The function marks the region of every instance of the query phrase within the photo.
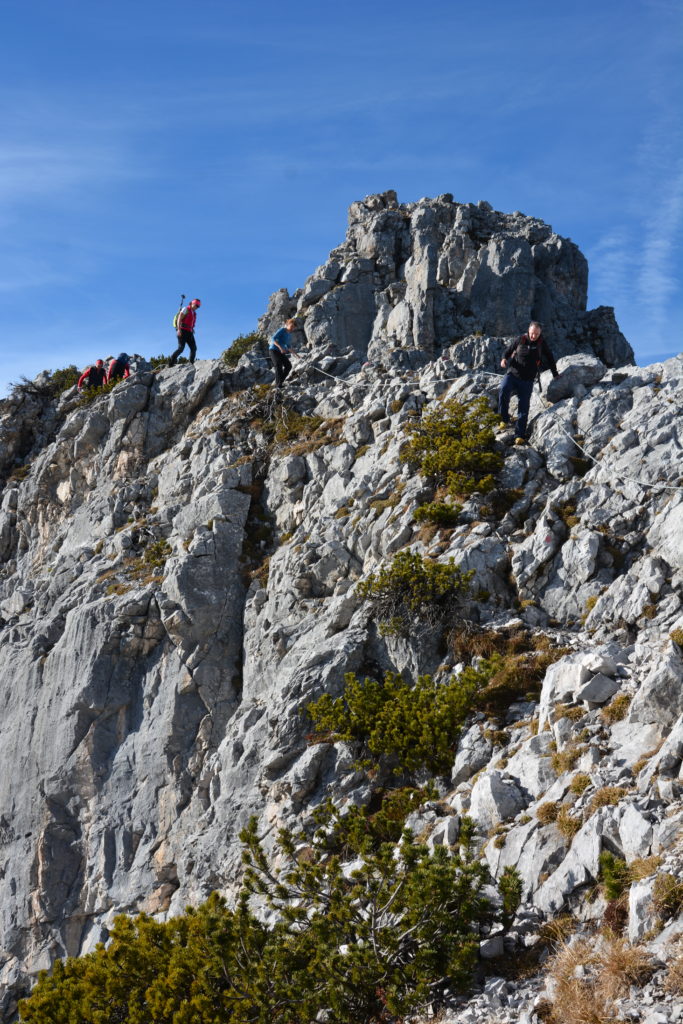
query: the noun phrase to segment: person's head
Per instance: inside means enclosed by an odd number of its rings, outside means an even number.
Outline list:
[[[96,365],[99,369],[100,368],[105,364],[103,364],[103,360],[101,358],[96,360]]]
[[[542,331],[542,325],[536,321],[532,321],[529,325],[527,333],[531,341],[537,341],[541,337]]]
[[[199,308],[201,305],[201,300],[197,298],[194,299],[189,302],[189,306],[195,309]]]
[[[127,363],[129,359],[129,357],[127,353],[123,352],[118,355],[117,360],[119,362],[123,363]]]
[[[298,325],[296,319],[291,318],[285,321],[285,326],[287,330],[291,332],[296,330]]]

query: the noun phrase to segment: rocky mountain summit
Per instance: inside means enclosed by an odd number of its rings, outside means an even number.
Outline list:
[[[676,937],[683,932],[683,595],[682,357],[641,369],[608,308],[586,311],[587,265],[578,248],[538,220],[441,198],[403,205],[387,193],[352,204],[346,240],[293,296],[277,291],[260,323],[264,334],[295,313],[301,325],[301,356],[279,402],[270,386],[273,374],[257,345],[231,369],[218,359],[153,371],[141,358],[131,378],[87,404],[71,390],[56,398],[39,378],[0,403],[0,976],[2,1012],[9,1021],[30,980],[60,957],[88,952],[105,938],[116,914],[145,911],[164,919],[220,890],[230,897],[241,878],[239,831],[254,814],[263,835],[310,822],[313,810],[330,797],[340,811],[371,806],[392,782],[387,765],[358,766],[359,743],[316,735],[305,709],[324,694],[341,695],[347,673],[378,679],[393,671],[411,683],[427,673],[442,686],[468,669],[491,672],[485,697],[468,712],[445,776],[413,771],[410,782],[434,788],[405,824],[430,845],[457,849],[463,821],[473,820],[475,844],[495,880],[510,866],[518,872],[522,899],[509,928],[482,933],[476,994],[449,1006],[452,1021],[545,1021],[572,978],[588,990],[600,942],[580,960],[581,943],[606,921],[630,948],[643,950],[652,968],[610,996],[622,1020],[678,1021],[683,1002],[671,979]],[[492,484],[462,494],[447,523],[432,508],[449,504],[437,479],[404,458],[411,429],[451,403],[495,402],[501,353],[532,317],[542,319],[562,376],[533,394],[529,446],[515,447],[504,430],[493,435],[491,451],[498,461]],[[403,553],[471,575],[457,621],[423,624],[424,598],[409,630],[387,628],[363,586]],[[571,971],[543,973],[552,922],[577,956]],[[540,953],[524,981],[515,980],[511,965]]]

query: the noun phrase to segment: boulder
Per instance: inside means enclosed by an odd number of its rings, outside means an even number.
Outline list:
[[[512,779],[506,778],[500,771],[492,770],[481,775],[472,788],[469,812],[481,832],[486,832],[502,822],[512,819],[526,806],[528,802],[521,790]]]

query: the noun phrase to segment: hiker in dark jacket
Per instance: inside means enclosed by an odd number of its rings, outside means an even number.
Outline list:
[[[102,359],[98,359],[95,364],[88,366],[79,379],[77,385],[79,392],[84,388],[100,388],[106,382],[107,372]]]
[[[130,365],[129,356],[124,352],[118,355],[110,364],[107,376],[107,383],[128,378],[130,375]]]
[[[194,333],[196,321],[196,311],[201,305],[200,299],[195,298],[179,312],[177,319],[177,331],[178,347],[172,354],[169,361],[169,366],[175,366],[178,358],[187,344],[190,352],[189,361],[193,365],[196,355],[196,342]]]
[[[542,334],[542,327],[538,322],[532,321],[529,326],[528,331],[507,348],[501,361],[501,367],[507,370],[499,391],[498,409],[503,425],[509,425],[509,404],[512,396],[517,395],[517,418],[515,426],[515,444],[524,444],[527,426],[527,421],[534,380],[541,370],[543,363],[547,364],[555,377],[559,376],[554,358]]]
[[[289,355],[293,353],[291,347],[291,333],[297,329],[297,322],[293,319],[288,319],[283,327],[279,328],[271,337],[269,345],[269,355],[275,371],[275,385],[277,389],[281,388],[284,381],[291,371],[292,367]]]

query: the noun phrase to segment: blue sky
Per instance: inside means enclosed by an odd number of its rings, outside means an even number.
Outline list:
[[[404,202],[450,191],[461,203],[485,199],[499,209],[539,216],[578,244],[591,263],[589,306],[611,305],[641,364],[681,350],[683,334],[682,245],[683,225],[682,0],[578,0],[562,6],[537,0],[413,3],[347,0],[346,4],[197,1],[4,0],[0,162],[0,290],[4,307],[0,394],[12,379],[126,349],[150,356],[173,349],[171,321],[181,292],[203,298],[197,333],[200,357],[218,355],[238,333],[252,330],[272,290],[297,287],[344,237],[349,202],[392,187]]]

